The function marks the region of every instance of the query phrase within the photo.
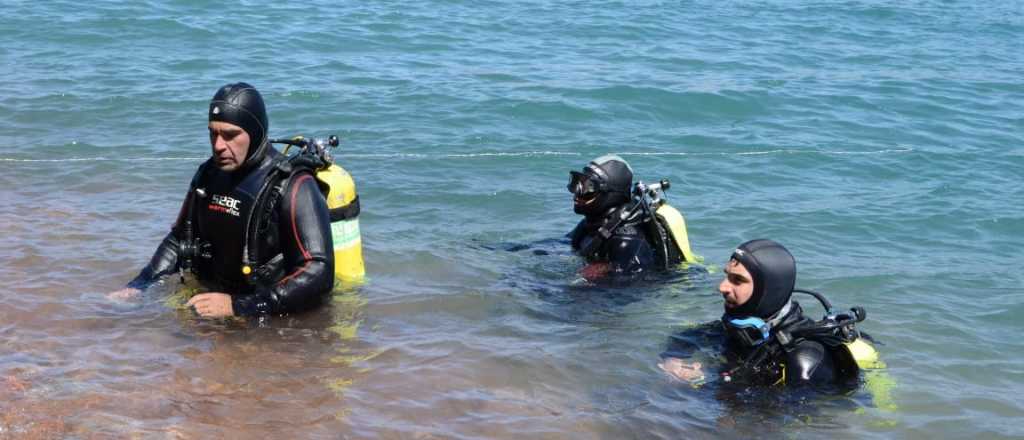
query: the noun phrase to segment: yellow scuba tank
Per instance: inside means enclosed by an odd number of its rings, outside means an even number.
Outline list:
[[[873,346],[866,342],[863,339],[859,338],[851,342],[843,344],[848,351],[860,370],[881,369],[887,368],[885,363],[879,359],[879,355]]]
[[[683,262],[691,263],[696,261],[696,257],[691,250],[687,232],[685,220],[681,212],[666,203],[661,203],[659,207],[654,211],[658,222],[662,224],[670,237],[671,246],[675,246],[677,251],[683,256]]]
[[[276,169],[285,174],[284,178],[291,176],[295,169],[307,169],[314,172],[320,190],[325,199],[328,208],[333,246],[335,280],[349,285],[361,283],[365,277],[360,228],[358,218],[360,206],[354,181],[350,174],[334,162],[327,148],[339,146],[338,136],[331,135],[328,139],[308,139],[302,136],[296,136],[289,139],[270,139],[271,143],[288,145],[282,152],[284,164],[277,164]],[[244,254],[242,272],[248,277],[258,269],[249,266],[248,261],[257,261],[256,257],[250,258],[246,250]],[[289,156],[288,152],[292,146],[301,148],[299,153]]]
[[[315,177],[327,191],[324,191],[328,208],[330,212],[331,227],[335,265],[335,277],[344,282],[361,282],[365,274],[362,252],[360,228],[358,216],[359,212],[359,201],[354,181],[350,174],[337,164],[332,163],[330,166],[317,172]]]
[[[863,374],[864,388],[869,392],[876,407],[883,410],[890,411],[895,410],[897,407],[892,396],[892,391],[895,385],[895,381],[886,371],[887,366],[881,359],[876,349],[862,338],[858,338],[851,342],[844,343],[843,346],[854,362],[859,370]]]

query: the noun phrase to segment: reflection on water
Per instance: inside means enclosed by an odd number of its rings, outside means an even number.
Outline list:
[[[274,2],[246,1],[255,13],[227,14],[209,2],[5,2],[0,28],[0,238],[0,437],[29,438],[625,438],[880,437],[1020,438],[1024,413],[1024,341],[1017,337],[1024,308],[1024,278],[1011,262],[1020,260],[1024,215],[1012,201],[1021,199],[1023,84],[1020,80],[1021,2],[649,2],[639,9],[634,2],[404,2],[400,10],[381,2]],[[557,240],[580,219],[571,210],[565,172],[607,152],[625,156],[643,180],[669,178],[672,205],[684,210],[694,250],[719,265],[737,243],[760,237],[777,239],[797,255],[801,287],[826,290],[833,302],[866,307],[865,330],[887,344],[880,348],[895,381],[890,414],[858,394],[780,403],[771,395],[744,404],[670,381],[655,365],[670,333],[721,316],[716,273],[685,272],[629,287],[589,286],[576,273],[581,263]],[[210,94],[218,85],[245,79],[263,90],[275,135],[339,133],[346,141],[335,156],[356,177],[364,209],[360,214],[369,283],[356,291],[341,290],[322,310],[259,322],[198,319],[180,306],[173,278],[137,302],[112,303],[103,296],[132,278],[166,233],[196,168],[209,153],[203,117]],[[302,17],[294,23],[332,23],[329,39],[305,26],[281,25],[280,16]],[[226,62],[208,62],[212,42]]]
[[[365,301],[355,289],[337,290],[330,305],[313,312],[296,316],[253,320],[237,318],[210,320],[199,318],[183,303],[201,288],[189,278],[182,286],[171,276],[131,303],[111,303],[99,292],[68,300],[63,292],[53,291],[65,303],[59,307],[39,291],[24,313],[12,313],[12,307],[2,308],[11,326],[5,328],[5,351],[0,356],[0,438],[57,438],[67,436],[105,436],[118,437],[153,434],[201,438],[264,435],[286,437],[297,432],[328,434],[341,430],[345,413],[344,390],[368,370],[360,365],[373,355],[355,339]]]
[[[15,368],[6,371],[0,379],[0,438],[56,438],[68,432],[66,419],[73,414],[73,407],[91,403],[81,399],[59,401],[40,397],[41,390],[38,384],[34,383],[35,376],[31,370]]]
[[[12,288],[2,299],[0,329],[8,350],[0,355],[0,434],[17,437],[164,436],[191,438],[267,436],[422,438],[482,437],[487,438],[557,437],[630,438],[640,432],[672,438],[684,431],[689,438],[749,437],[765,433],[857,431],[873,424],[849,418],[857,411],[873,418],[874,408],[856,395],[843,399],[814,398],[781,404],[770,396],[725,397],[674,383],[655,366],[669,334],[680,325],[712,318],[721,311],[714,270],[698,265],[645,279],[628,286],[592,285],[577,275],[581,262],[562,240],[541,240],[524,244],[477,241],[409,252],[372,249],[368,261],[401,261],[400,267],[374,267],[376,275],[364,287],[338,286],[328,306],[300,315],[263,319],[200,319],[183,304],[201,288],[188,276],[184,285],[173,275],[134,302],[111,302],[99,291],[76,292],[69,285],[88,284],[114,289],[133,275],[137,265],[108,261],[105,255],[118,249],[118,240],[76,235],[75,230],[100,228],[106,217],[84,215],[74,220],[44,217],[37,222],[43,227],[71,229],[70,239],[23,235],[2,269]],[[38,266],[69,266],[69,271],[40,277]],[[61,258],[67,248],[85,256],[74,262]],[[112,280],[88,280],[91,273],[114,273]]]
[[[340,290],[336,290],[332,297],[330,306],[332,323],[327,329],[337,338],[335,344],[335,353],[328,359],[331,363],[337,365],[340,371],[350,371],[354,373],[365,374],[370,369],[364,365],[380,353],[359,345],[358,334],[366,301],[359,293],[358,287],[353,287]],[[344,397],[345,392],[353,383],[353,377],[325,378],[325,384],[340,397]],[[339,418],[344,418],[345,412],[337,414]]]

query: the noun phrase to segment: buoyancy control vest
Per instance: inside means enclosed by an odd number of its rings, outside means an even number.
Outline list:
[[[248,240],[244,227],[256,209],[258,192],[274,169],[274,162],[280,155],[272,151],[265,159],[243,175],[221,171],[209,161],[201,165],[192,181],[188,197],[188,211],[184,228],[181,255],[183,269],[190,269],[202,278],[214,281],[226,288],[239,289],[249,284],[239,271],[239,265],[244,259],[244,248]],[[276,247],[277,234],[264,236],[263,247],[272,248]]]
[[[663,193],[671,186],[667,179],[654,184],[645,185],[641,182],[635,185],[633,199],[623,208],[615,211],[596,232],[590,241],[579,246],[581,255],[589,255],[598,250],[622,225],[637,223],[654,250],[656,263],[660,269],[665,270],[682,263],[699,262],[700,257],[694,254],[690,247],[685,220],[681,212],[667,203]]]
[[[323,151],[304,147],[314,145],[314,141],[296,137],[289,141],[274,141],[304,146],[299,153],[290,156],[284,154],[277,160],[264,188],[259,192],[257,206],[262,207],[246,223],[246,245],[243,255],[242,273],[254,284],[264,284],[275,281],[282,275],[280,268],[283,255],[279,254],[269,257],[261,254],[261,249],[258,243],[265,229],[270,227],[270,219],[283,192],[294,175],[304,171],[313,174],[326,201],[329,212],[335,264],[335,278],[345,283],[360,283],[365,275],[359,223],[360,204],[354,181],[350,174],[331,160],[330,156]],[[336,146],[336,138],[331,140]]]
[[[358,218],[360,206],[353,179],[345,170],[323,156],[304,149],[297,154],[290,156],[271,150],[266,161],[242,178],[229,195],[215,194],[208,189],[207,169],[217,169],[207,162],[200,167],[191,184],[184,231],[185,238],[182,244],[183,268],[214,279],[229,286],[267,286],[284,276],[284,256],[276,242],[278,234],[268,233],[276,226],[273,220],[283,192],[293,177],[302,171],[315,175],[320,191],[325,197],[330,216],[336,279],[346,283],[360,283],[365,275]],[[198,217],[204,208],[229,216],[229,221]],[[224,173],[223,179],[230,179],[230,173]]]
[[[877,407],[888,409],[894,408],[890,393],[892,382],[885,371],[886,366],[871,343],[869,338],[856,328],[856,324],[864,320],[866,316],[864,309],[857,307],[836,314],[827,299],[819,293],[807,290],[794,289],[793,291],[814,296],[825,309],[825,317],[816,321],[804,316],[798,304],[792,301],[793,314],[779,321],[778,327],[771,330],[772,337],[765,343],[756,347],[738,366],[722,374],[724,380],[737,373],[741,375],[762,372],[774,372],[773,383],[779,385],[785,384],[787,366],[783,360],[787,354],[799,350],[802,342],[811,341],[818,343],[825,349],[828,361],[834,368],[834,379],[852,384],[861,379],[872,396]]]

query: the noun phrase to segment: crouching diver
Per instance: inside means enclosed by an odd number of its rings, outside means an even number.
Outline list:
[[[834,313],[829,302],[821,294],[794,289],[796,277],[795,260],[788,250],[774,241],[760,239],[744,243],[735,250],[725,268],[725,277],[719,285],[719,291],[723,295],[725,312],[721,320],[674,336],[659,366],[673,377],[695,384],[705,381],[704,366],[691,360],[698,351],[710,344],[717,346],[715,350],[725,355],[726,363],[717,374],[718,380],[745,385],[827,385],[856,386],[860,368],[874,368],[878,365],[877,353],[861,336],[855,325],[866,317],[862,308],[856,308],[840,313]],[[824,319],[817,321],[804,316],[800,304],[791,298],[794,291],[812,295],[822,303],[826,312]]]
[[[193,296],[187,303],[204,317],[247,316],[295,312],[319,305],[333,288],[335,262],[331,230],[331,213],[314,175],[317,165],[307,163],[311,154],[294,161],[275,150],[267,136],[269,125],[262,97],[256,89],[244,82],[221,87],[210,102],[208,113],[212,157],[199,167],[174,225],[157,249],[150,262],[126,288],[110,295],[123,297],[135,294],[167,275],[191,270],[209,291]]]
[[[692,262],[696,259],[690,248],[683,215],[665,202],[663,192],[669,188],[669,182],[665,180],[647,186],[640,182],[633,184],[633,170],[625,160],[616,155],[605,155],[590,161],[581,172],[571,171],[567,189],[573,194],[574,212],[585,216],[569,234],[573,250],[589,263],[580,271],[584,277],[592,281],[608,277],[614,280],[630,280],[653,268],[666,269],[683,262]]]

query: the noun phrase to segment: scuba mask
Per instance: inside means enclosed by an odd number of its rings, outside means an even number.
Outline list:
[[[727,333],[730,337],[734,337],[748,347],[754,347],[760,345],[769,340],[771,327],[767,322],[757,317],[745,317],[743,318],[728,318],[723,321]]]
[[[567,190],[577,198],[584,199],[588,199],[593,197],[603,189],[601,183],[596,181],[590,175],[576,171],[570,171],[570,181],[567,185]]]
[[[571,171],[567,190],[574,195],[574,212],[588,217],[605,215],[610,209],[630,202],[633,175],[632,170],[622,158],[614,155],[606,155],[590,161],[581,171]]]

